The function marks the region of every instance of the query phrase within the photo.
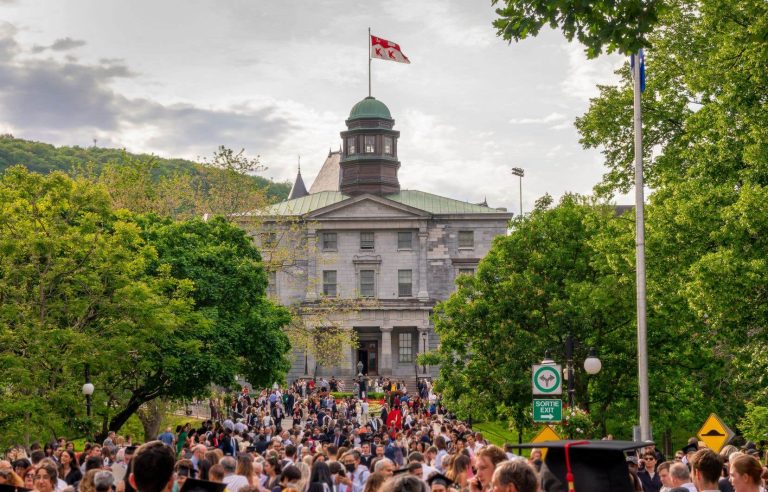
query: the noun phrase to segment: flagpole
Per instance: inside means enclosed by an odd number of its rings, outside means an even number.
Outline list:
[[[634,148],[635,166],[636,238],[636,277],[638,365],[639,409],[640,439],[644,441],[651,439],[650,431],[647,342],[646,309],[646,275],[645,252],[644,207],[644,183],[643,174],[641,88],[641,60],[638,52],[634,56],[633,76],[634,88],[634,120],[635,142]]]
[[[371,97],[371,41],[371,31],[369,26],[368,31],[367,47],[368,53],[368,79],[369,97]]]

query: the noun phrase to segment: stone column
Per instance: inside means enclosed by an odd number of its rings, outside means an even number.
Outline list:
[[[339,368],[341,369],[341,375],[345,376],[356,375],[356,368],[353,368],[353,364],[352,347],[350,343],[344,342],[341,348],[341,360],[339,364]],[[352,327],[343,327],[342,329],[346,331],[352,331]]]
[[[307,279],[305,300],[310,301],[316,300],[318,297],[318,290],[322,288],[322,278],[318,277],[317,266],[317,255],[319,254],[316,243],[317,238],[316,231],[312,229],[308,229],[306,234],[307,254]]]
[[[380,374],[385,375],[392,375],[392,336],[393,326],[380,326],[381,334],[381,351],[380,370]]]
[[[417,296],[419,300],[424,301],[429,300],[429,296],[427,284],[427,243],[428,233],[426,229],[419,229],[419,252],[418,259],[419,269],[418,267],[419,275],[419,290]]]

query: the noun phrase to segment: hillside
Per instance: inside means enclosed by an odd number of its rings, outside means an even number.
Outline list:
[[[0,135],[0,173],[11,166],[20,164],[35,172],[42,173],[48,173],[58,170],[68,172],[79,166],[93,165],[97,173],[108,163],[117,163],[122,161],[124,152],[122,149],[116,149],[96,147],[63,146],[59,147],[44,143],[15,138],[11,135]],[[125,153],[130,157],[145,159],[154,158],[157,163],[156,171],[158,176],[169,175],[180,172],[198,175],[203,166],[199,163],[183,159],[165,159],[145,154],[137,154]],[[286,199],[290,190],[290,183],[277,183],[259,176],[252,176],[253,181],[260,187],[266,188],[268,197],[275,200],[282,200]]]

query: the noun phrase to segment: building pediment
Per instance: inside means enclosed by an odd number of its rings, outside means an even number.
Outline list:
[[[384,219],[419,219],[431,216],[428,212],[379,196],[370,194],[362,194],[324,207],[311,212],[306,215],[306,219],[347,219],[354,220],[365,219],[369,220]]]

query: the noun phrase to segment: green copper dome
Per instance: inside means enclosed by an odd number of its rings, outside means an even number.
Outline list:
[[[366,119],[373,118],[379,118],[392,120],[390,112],[386,105],[383,103],[370,96],[369,96],[354,105],[350,113],[348,120]]]

